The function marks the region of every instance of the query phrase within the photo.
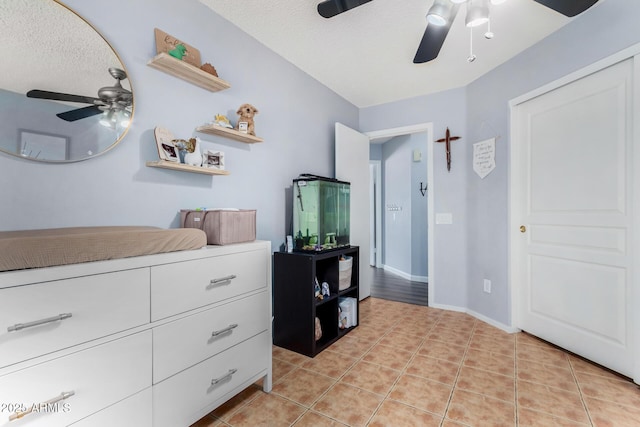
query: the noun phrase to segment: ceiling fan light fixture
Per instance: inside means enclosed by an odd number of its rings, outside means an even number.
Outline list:
[[[118,125],[123,128],[127,128],[130,124],[131,116],[130,112],[126,110],[122,110],[120,113],[120,119]]]
[[[465,21],[465,25],[468,27],[474,27],[489,22],[489,9],[488,0],[470,0],[467,7],[467,13]]]
[[[460,4],[464,3],[469,0],[450,0],[452,4],[453,3],[456,4]]]
[[[494,5],[496,5],[504,3],[507,0],[491,0],[491,4]]]
[[[109,110],[104,112],[99,122],[101,125],[110,128],[115,128],[115,125],[117,121],[116,113],[113,110]]]
[[[451,14],[452,8],[451,4],[446,0],[436,0],[432,6],[429,10],[426,17],[428,22],[429,23],[436,26],[444,26],[448,23],[451,18]]]

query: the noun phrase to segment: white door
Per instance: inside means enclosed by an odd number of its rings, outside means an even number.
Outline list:
[[[511,268],[515,310],[515,326],[623,374],[633,377],[633,309],[640,308],[633,300],[633,233],[633,134],[633,62],[630,58],[516,105],[512,108],[511,175]]]
[[[372,273],[369,264],[370,241],[369,182],[369,138],[362,134],[340,123],[335,123],[335,175],[337,179],[351,183],[350,194],[351,201],[350,212],[350,241],[351,245],[359,246],[359,300],[370,296]]]

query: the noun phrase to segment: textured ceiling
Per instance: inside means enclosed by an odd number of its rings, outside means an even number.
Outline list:
[[[103,38],[80,17],[65,7],[51,0],[0,0],[0,59],[1,89],[23,94],[32,89],[36,89],[95,97],[100,87],[113,85],[115,81],[108,72],[109,67],[123,68],[115,53]],[[122,85],[128,88],[128,82],[124,81]]]
[[[501,5],[491,6],[491,30],[496,34],[492,40],[484,39],[486,25],[474,30],[473,49],[477,59],[472,63],[467,62],[470,49],[470,32],[464,25],[466,7],[462,6],[437,59],[426,64],[413,64],[413,58],[426,26],[425,16],[434,0],[375,0],[329,19],[322,18],[315,9],[320,0],[199,0],[204,4],[358,107],[366,107],[464,86],[517,54],[567,23],[570,19],[531,0],[508,0]]]

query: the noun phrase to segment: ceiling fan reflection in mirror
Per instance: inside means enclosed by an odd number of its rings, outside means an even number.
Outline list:
[[[89,104],[92,105],[56,114],[60,118],[66,121],[71,122],[100,114],[105,115],[99,122],[108,127],[115,127],[119,120],[121,126],[127,126],[126,121],[130,119],[131,114],[130,109],[133,97],[131,91],[122,87],[121,80],[128,78],[124,70],[117,68],[108,68],[109,73],[117,82],[112,86],[107,86],[103,87],[98,90],[98,97],[92,97],[34,89],[27,92],[26,96],[30,98],[48,99],[58,101]]]
[[[461,5],[466,3],[467,13],[465,24],[468,28],[489,22],[489,3],[496,5],[507,0],[434,0],[433,4],[427,14],[427,26],[414,58],[413,62],[417,64],[434,60],[438,55]],[[568,17],[573,17],[583,12],[595,4],[599,0],[532,0]],[[367,3],[372,0],[325,0],[317,5],[318,14],[326,18],[330,18]],[[485,38],[493,38],[493,33],[488,28]],[[469,62],[476,58],[472,53],[469,58]]]

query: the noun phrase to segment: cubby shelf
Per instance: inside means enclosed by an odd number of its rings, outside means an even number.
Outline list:
[[[221,136],[245,143],[259,143],[264,141],[261,138],[232,129],[216,125],[204,125],[197,128],[196,127],[196,131],[203,133]]]
[[[227,89],[231,87],[229,83],[222,79],[202,70],[197,67],[173,57],[165,53],[160,53],[150,60],[147,65],[184,80],[212,92],[215,92]]]
[[[161,160],[159,161],[150,161],[146,162],[146,166],[160,168],[196,173],[210,175],[229,175],[230,171],[195,166]]]
[[[312,357],[316,355],[356,327],[359,322],[357,303],[359,295],[359,248],[354,246],[321,253],[275,252],[273,260],[274,325],[273,330],[275,345]],[[339,326],[338,313],[341,297],[356,298],[356,326],[343,329]],[[339,290],[339,260],[342,255],[353,258],[350,287]],[[320,282],[328,282],[331,296],[322,300],[316,299],[314,290],[315,278]],[[322,329],[321,339],[315,340],[315,318],[319,319]]]

